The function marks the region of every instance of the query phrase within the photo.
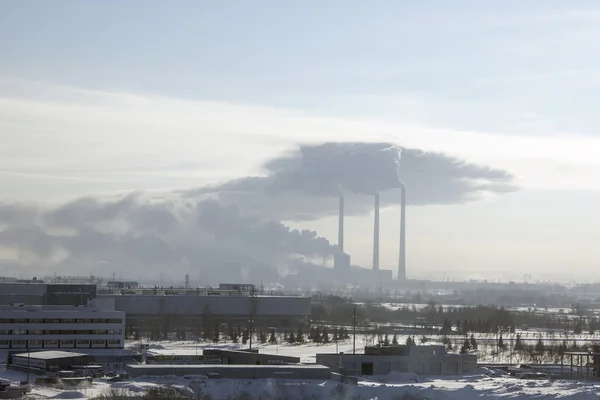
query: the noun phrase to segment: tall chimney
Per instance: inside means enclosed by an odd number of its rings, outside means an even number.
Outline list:
[[[343,251],[344,233],[344,200],[343,193],[340,192],[339,199],[339,217],[338,238],[338,247],[339,247],[341,251]]]
[[[398,278],[399,281],[406,281],[406,262],[405,231],[405,210],[406,206],[405,201],[405,187],[403,184],[401,187],[401,204],[400,227],[400,238],[399,255]]]
[[[379,268],[379,220],[380,198],[379,193],[375,193],[374,217],[374,236],[373,247],[374,245],[373,252],[373,270],[378,272]]]

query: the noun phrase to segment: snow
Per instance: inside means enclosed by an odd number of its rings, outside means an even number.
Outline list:
[[[183,393],[201,393],[215,399],[225,399],[245,394],[252,398],[285,398],[289,400],[302,399],[324,399],[328,398],[394,400],[405,398],[441,400],[508,399],[512,400],[545,399],[579,400],[598,399],[600,395],[600,382],[589,382],[562,380],[528,380],[505,376],[505,371],[479,368],[473,375],[458,377],[427,377],[414,374],[393,372],[385,376],[359,377],[358,385],[345,385],[334,381],[262,380],[226,380],[208,379],[203,376],[136,378],[128,381],[117,382],[101,379],[95,380],[91,388],[77,389],[66,391],[34,385],[30,398],[39,399],[91,399],[112,389],[121,393],[142,394],[151,388],[161,385],[173,387]],[[259,345],[260,351],[300,357],[303,362],[314,362],[316,353],[336,353],[336,343],[299,345]],[[148,352],[158,354],[200,354],[205,347],[239,348],[243,346],[234,344],[213,344],[183,341],[179,342],[160,342],[152,345]],[[0,368],[0,377],[14,381],[25,380],[25,374]],[[337,344],[337,351],[352,352],[352,341],[348,340]],[[359,337],[356,344],[357,352],[362,352],[365,337]]]

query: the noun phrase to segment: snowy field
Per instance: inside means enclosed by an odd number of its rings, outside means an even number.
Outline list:
[[[91,399],[106,392],[110,387],[141,395],[149,388],[160,385],[175,386],[186,392],[200,394],[216,400],[225,400],[246,395],[245,399],[284,399],[288,400],[315,399],[362,399],[393,400],[408,399],[449,400],[510,399],[514,400],[529,399],[541,400],[546,399],[587,400],[598,399],[600,395],[600,384],[569,381],[552,381],[543,380],[531,381],[502,377],[489,377],[482,375],[476,375],[465,377],[434,379],[421,378],[404,374],[391,374],[378,379],[361,380],[358,385],[341,385],[333,381],[309,381],[239,380],[173,379],[166,378],[140,379],[125,382],[113,383],[102,380],[96,380],[93,388],[67,391],[38,387],[34,387],[31,398],[38,399]],[[19,379],[15,373],[3,371],[2,375],[7,375]]]
[[[461,377],[419,377],[413,374],[392,373],[381,377],[362,377],[357,385],[341,385],[333,380],[327,381],[240,380],[210,380],[199,377],[184,378],[166,377],[140,378],[122,382],[110,382],[106,380],[96,380],[92,388],[66,391],[35,386],[29,398],[38,399],[91,399],[106,392],[111,388],[126,391],[131,394],[142,395],[147,389],[158,386],[173,386],[191,394],[201,394],[215,400],[235,399],[245,395],[244,399],[280,399],[293,400],[297,399],[392,400],[434,400],[509,399],[513,400],[530,399],[540,400],[545,399],[586,400],[600,398],[600,382],[582,382],[562,380],[525,380],[509,377],[494,377],[478,374]],[[259,351],[300,357],[303,362],[314,362],[316,353],[352,352],[352,339],[337,344],[269,345],[258,345]],[[149,354],[201,354],[203,348],[213,347],[228,348],[238,348],[242,346],[230,343],[212,344],[189,341],[165,342],[151,343]],[[1,369],[0,377],[14,381],[25,380],[25,374]],[[357,352],[361,352],[368,338],[358,335],[356,345]]]

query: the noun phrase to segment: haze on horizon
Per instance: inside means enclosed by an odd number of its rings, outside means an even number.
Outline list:
[[[178,265],[177,273],[191,272],[227,252],[228,244],[243,250],[243,257],[228,262],[270,263],[284,270],[297,267],[285,256],[290,248],[304,257],[327,254],[337,237],[336,199],[292,195],[265,206],[267,197],[254,177],[268,183],[282,176],[276,167],[295,160],[289,153],[301,145],[331,142],[393,143],[430,158],[409,170],[418,199],[407,211],[408,277],[439,279],[521,279],[525,273],[542,280],[598,280],[600,215],[595,212],[600,198],[600,123],[593,108],[600,100],[600,4],[594,1],[433,1],[426,5],[408,1],[346,1],[283,3],[272,0],[237,2],[156,1],[58,2],[8,0],[0,3],[0,256],[5,274],[51,273],[54,268],[77,272],[125,270],[132,279],[145,272],[159,274],[159,265]],[[372,216],[365,195],[356,193],[346,198],[355,215],[346,220],[345,248],[354,263],[370,268],[372,253]],[[381,268],[396,270],[398,253],[398,208],[389,206],[381,214]],[[246,191],[230,196],[228,204],[215,203],[206,189],[241,180]],[[200,253],[191,238],[212,240]],[[377,177],[386,167],[372,163]],[[391,205],[395,201],[392,193],[381,197]],[[200,191],[203,199],[187,197]],[[251,241],[258,234],[265,240]]]

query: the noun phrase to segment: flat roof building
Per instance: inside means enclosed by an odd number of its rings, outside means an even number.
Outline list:
[[[477,368],[477,356],[473,354],[455,354],[447,353],[445,346],[414,346],[403,345],[399,346],[373,347],[365,347],[365,354],[316,354],[316,364],[326,365],[334,371],[347,372],[358,375],[385,375],[393,371],[398,372],[411,372],[423,375],[459,375],[472,372]]]
[[[81,353],[62,351],[33,351],[21,353],[12,354],[9,361],[9,367],[14,369],[44,372],[44,371],[69,369],[74,365],[88,365],[91,360],[91,356],[87,354]]]

